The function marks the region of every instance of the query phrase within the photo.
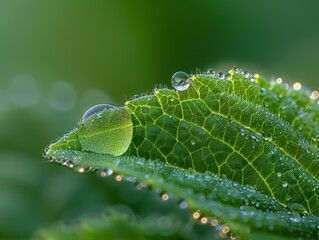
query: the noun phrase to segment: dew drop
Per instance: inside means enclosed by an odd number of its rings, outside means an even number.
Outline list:
[[[121,182],[123,179],[123,175],[117,175],[116,174],[115,179],[117,182]]]
[[[216,74],[216,73],[214,69],[209,69],[207,72],[207,74],[211,75],[213,78]]]
[[[192,215],[194,219],[199,219],[200,215],[201,214],[197,211],[192,214],[194,215]]]
[[[315,100],[316,99],[319,97],[319,92],[317,91],[312,91],[310,95],[310,98]]]
[[[283,81],[281,77],[278,77],[275,79],[276,83],[281,84]]]
[[[231,80],[232,79],[232,75],[230,73],[226,73],[225,76],[226,81],[227,80]]]
[[[208,221],[207,217],[202,217],[200,221],[202,224],[206,224]]]
[[[136,187],[139,191],[140,190],[148,188],[148,186],[149,186],[147,182],[143,181],[139,182],[136,186]]]
[[[193,145],[194,146],[196,142],[195,139],[192,139],[191,141],[191,145]]]
[[[269,137],[265,137],[265,140],[270,141],[272,141],[272,137],[270,135]]]
[[[67,163],[67,167],[72,168],[74,167],[74,163],[72,161],[68,161]]]
[[[212,219],[211,221],[211,225],[214,227],[216,227],[219,223],[217,219]]]
[[[302,86],[301,85],[299,82],[295,82],[293,85],[293,88],[296,90],[300,90]]]
[[[76,172],[80,173],[84,173],[89,170],[85,167],[83,166],[75,166],[74,169]]]
[[[280,173],[279,171],[277,174],[278,177],[281,177],[282,175],[281,171]]]
[[[217,75],[220,80],[224,80],[225,78],[225,74],[222,72],[218,72]]]
[[[288,183],[287,182],[283,182],[282,185],[282,187],[286,188],[288,185]]]
[[[186,209],[188,205],[186,201],[181,201],[178,206],[180,207],[178,208],[185,209]]]
[[[248,71],[244,70],[242,70],[241,73],[246,79],[250,77],[250,73]]]
[[[109,104],[99,104],[97,105],[96,105],[88,109],[83,115],[81,119],[81,121],[83,121],[87,120],[90,116],[103,110],[103,109],[107,109],[114,108],[114,106]]]
[[[169,195],[167,193],[163,193],[162,195],[161,193],[161,198],[163,201],[167,201],[169,199]]]
[[[171,80],[172,84],[173,87],[178,91],[184,91],[184,90],[188,89],[189,85],[190,85],[191,79],[187,73],[180,71],[178,72],[177,72],[173,75]]]
[[[100,175],[103,177],[107,177],[112,175],[113,174],[113,170],[111,169],[103,169],[105,170],[101,171]]]
[[[240,69],[238,67],[234,66],[233,69],[233,70],[237,75],[240,71]]]

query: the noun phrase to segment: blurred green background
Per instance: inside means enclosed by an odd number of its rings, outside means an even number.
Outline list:
[[[240,1],[236,0],[220,1],[207,0],[203,1],[124,1],[108,0],[104,1],[62,0],[49,1],[37,0],[0,0],[0,239],[28,239],[36,229],[61,221],[67,221],[84,215],[97,214],[109,206],[120,204],[127,205],[139,215],[148,214],[153,211],[170,213],[174,204],[160,202],[153,194],[135,190],[130,184],[116,182],[112,179],[102,179],[93,174],[82,175],[58,165],[46,162],[41,155],[46,144],[74,127],[85,110],[92,105],[107,102],[121,105],[127,97],[144,92],[150,92],[155,84],[162,83],[169,86],[172,74],[179,70],[194,72],[199,68],[204,71],[211,67],[223,71],[235,65],[260,73],[270,78],[280,76],[287,82],[301,81],[311,89],[319,88],[317,73],[319,58],[319,1]]]

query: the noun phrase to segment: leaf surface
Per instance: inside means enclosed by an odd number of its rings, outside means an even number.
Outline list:
[[[188,207],[199,213],[198,218],[206,218],[210,221],[216,218],[228,226],[233,234],[244,239],[256,239],[262,236],[283,239],[289,237],[318,238],[319,189],[318,178],[319,173],[318,148],[319,136],[318,131],[319,111],[318,104],[303,90],[295,90],[275,82],[269,82],[258,75],[247,75],[234,69],[229,72],[231,79],[225,80],[208,73],[192,77],[189,87],[182,92],[164,88],[155,90],[149,95],[143,95],[127,101],[122,109],[130,114],[133,128],[133,137],[127,151],[121,156],[99,153],[98,148],[82,150],[80,135],[95,146],[94,139],[87,138],[81,131],[82,125],[65,135],[57,142],[51,144],[45,152],[45,157],[61,163],[82,172],[88,169],[99,169],[103,175],[104,169],[111,169],[125,178],[139,182],[144,182],[151,187],[160,189],[187,203]],[[103,117],[113,111],[108,109],[92,116],[89,121],[98,135],[99,129],[93,122],[103,123]],[[100,140],[96,144],[118,144],[110,139]]]

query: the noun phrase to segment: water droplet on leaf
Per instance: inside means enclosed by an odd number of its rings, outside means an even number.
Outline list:
[[[176,72],[172,77],[172,81],[171,79],[172,85],[177,91],[183,91],[187,89],[188,89],[189,85],[190,85],[191,79],[187,73],[180,71],[178,72]]]
[[[282,185],[282,187],[286,188],[288,185],[288,183],[287,182],[283,182]]]
[[[111,169],[103,169],[105,170],[101,171],[100,175],[103,177],[111,176],[113,174],[113,170]]]
[[[241,73],[246,79],[250,77],[250,73],[248,71],[244,70],[242,70]]]
[[[184,209],[186,209],[188,205],[186,201],[181,201],[179,204],[179,208]]]
[[[225,74],[222,72],[218,72],[218,74],[217,75],[220,80],[224,80],[225,78]]]
[[[216,74],[216,73],[214,69],[209,69],[207,72],[207,74],[211,75],[213,78]]]
[[[94,114],[99,112],[105,109],[115,108],[113,107],[115,106],[108,104],[100,104],[96,105],[88,109],[83,115],[81,119],[81,121],[85,121],[86,120],[91,116]]]
[[[133,135],[133,128],[130,114],[125,107],[115,107],[106,104],[102,104],[89,109],[84,115],[78,126],[78,135],[82,149],[85,151],[88,151],[97,153],[110,154],[114,156],[118,156],[123,154],[128,148],[131,143]]]

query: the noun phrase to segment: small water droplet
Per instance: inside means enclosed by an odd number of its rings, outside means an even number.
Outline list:
[[[272,137],[270,135],[269,137],[265,137],[265,140],[270,141],[272,141]]]
[[[76,172],[80,173],[84,173],[89,170],[83,166],[75,166],[74,169]]]
[[[316,91],[312,91],[310,95],[310,98],[315,100],[316,99],[319,97],[319,92],[315,90]]]
[[[214,69],[209,69],[207,72],[207,74],[211,75],[213,78],[216,74],[216,73]]]
[[[193,145],[194,146],[196,142],[195,139],[192,139],[191,141],[191,145]]]
[[[74,167],[74,163],[72,161],[68,161],[67,163],[67,167],[72,168]]]
[[[218,72],[217,75],[220,80],[224,80],[225,78],[225,74],[222,72]]]
[[[302,86],[301,85],[299,82],[295,82],[293,85],[293,88],[296,90],[300,90]]]
[[[172,77],[172,81],[171,79],[172,85],[177,91],[183,91],[187,89],[188,89],[189,85],[190,85],[191,79],[187,73],[180,71],[178,72],[176,72]]]
[[[115,178],[116,181],[119,182],[123,180],[123,175],[116,175]]]
[[[96,113],[100,112],[105,109],[115,108],[113,107],[115,106],[108,104],[100,104],[96,105],[88,109],[83,115],[81,119],[81,121],[85,121],[86,120],[92,115]]]
[[[256,140],[257,140],[256,136],[255,135],[251,135],[251,139]]]
[[[136,186],[136,187],[139,191],[140,190],[148,188],[148,186],[149,186],[147,182],[143,181],[139,182]]]
[[[225,76],[226,81],[227,80],[231,80],[232,79],[232,75],[230,73],[226,73]]]
[[[278,177],[281,177],[282,175],[281,171],[280,173],[279,171],[277,174]]]
[[[161,198],[163,201],[167,201],[169,199],[169,195],[167,193],[163,193],[162,195],[161,193]]]
[[[202,217],[200,221],[202,224],[206,224],[208,222],[208,218],[206,217]]]
[[[246,79],[250,77],[250,73],[248,71],[244,70],[242,70],[241,73]]]
[[[278,77],[275,79],[276,83],[281,84],[283,81],[281,77]]]
[[[111,169],[103,169],[105,170],[101,171],[100,175],[103,177],[111,176],[113,174],[113,170]]]
[[[192,216],[193,216],[194,219],[199,219],[200,215],[199,211],[195,211],[197,212],[194,212]]]
[[[179,204],[179,208],[184,209],[186,209],[188,205],[186,201],[181,201]]]
[[[288,185],[288,183],[287,182],[283,182],[282,185],[282,187],[286,188]]]
[[[233,66],[233,69],[234,73],[238,74],[240,71],[240,70],[237,66]]]

